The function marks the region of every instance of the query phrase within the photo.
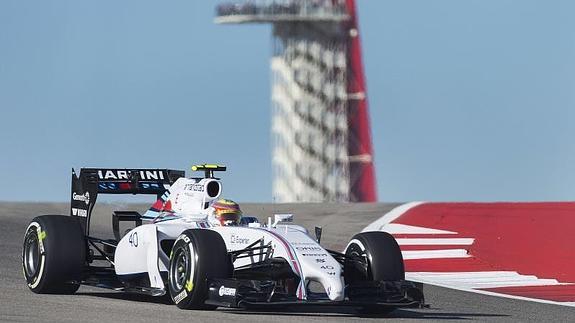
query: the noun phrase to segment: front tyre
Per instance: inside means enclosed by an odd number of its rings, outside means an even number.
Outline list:
[[[34,218],[27,227],[24,239],[22,257],[23,272],[28,286],[34,293],[47,294],[72,294],[77,291],[86,259],[86,243],[82,228],[77,218],[68,216],[56,215],[45,215]]]
[[[346,258],[356,260],[353,262],[346,263],[345,274],[346,283],[361,281],[397,281],[405,279],[405,273],[403,259],[400,248],[393,236],[386,232],[365,232],[354,235],[347,247],[345,252]]]
[[[405,273],[403,259],[400,248],[394,237],[388,233],[379,231],[377,232],[364,232],[357,234],[352,238],[347,247],[345,252],[344,277],[346,284],[350,284],[369,281],[400,281],[405,279]],[[383,307],[375,305],[369,305],[362,308],[362,312],[371,314],[380,313],[378,314],[388,313],[396,309],[392,307]]]
[[[233,268],[225,243],[222,238],[217,232],[205,229],[192,229],[184,231],[177,239],[171,252],[169,271],[169,281],[168,285],[170,294],[172,299],[177,306],[182,309],[203,309],[212,310],[217,307],[205,304],[208,294],[208,279],[213,278],[226,278],[231,277]]]

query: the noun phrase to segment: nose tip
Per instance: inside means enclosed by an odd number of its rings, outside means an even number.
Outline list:
[[[330,300],[334,301],[338,301],[343,300],[344,296],[343,291],[341,290],[337,291],[333,291],[328,295],[330,299]]]
[[[334,283],[330,284],[326,291],[327,291],[328,297],[333,301],[340,301],[344,299],[344,293],[343,284],[339,283]]]

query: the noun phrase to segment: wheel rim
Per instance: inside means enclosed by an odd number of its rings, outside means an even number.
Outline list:
[[[351,279],[355,281],[361,281],[370,280],[370,273],[368,257],[365,251],[363,251],[357,244],[351,244],[346,254],[346,258],[348,258],[350,262],[348,264],[348,274]]]
[[[177,291],[182,290],[185,286],[188,274],[189,262],[189,258],[183,248],[179,248],[176,252],[173,259],[171,268],[170,273],[172,278],[171,280],[172,288]]]
[[[26,275],[29,278],[35,277],[37,275],[40,264],[40,256],[41,258],[40,246],[37,233],[35,230],[31,230],[26,238],[24,252],[24,267]]]

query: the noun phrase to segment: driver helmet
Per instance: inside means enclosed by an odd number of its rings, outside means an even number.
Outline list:
[[[210,222],[214,225],[222,226],[239,225],[242,216],[242,212],[238,203],[228,199],[219,199],[212,203],[211,207]]]

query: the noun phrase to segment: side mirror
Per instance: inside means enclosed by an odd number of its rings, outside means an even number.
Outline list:
[[[315,230],[316,241],[319,245],[321,241],[322,230],[322,227],[317,227],[316,225]]]

